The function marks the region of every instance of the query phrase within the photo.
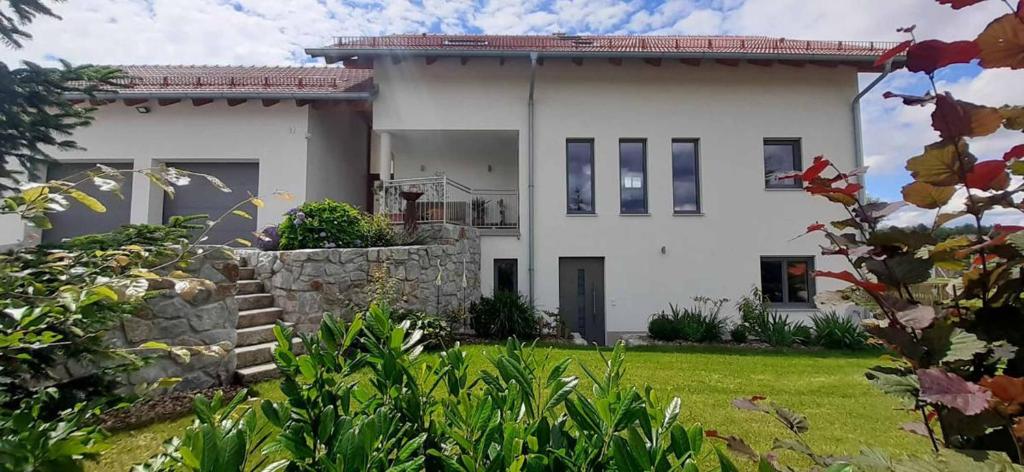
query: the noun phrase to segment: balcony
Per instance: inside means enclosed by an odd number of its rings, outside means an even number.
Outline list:
[[[412,204],[416,205],[417,223],[448,223],[475,227],[481,229],[483,234],[518,234],[519,222],[519,201],[517,189],[473,189],[444,175],[439,176],[398,179],[383,182],[377,197],[377,212],[386,215],[390,221],[397,224],[403,222],[408,202],[407,197],[419,195]]]

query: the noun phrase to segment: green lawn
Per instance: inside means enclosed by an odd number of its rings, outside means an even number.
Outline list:
[[[663,401],[673,396],[681,397],[683,405],[681,418],[687,425],[699,421],[707,429],[715,429],[722,433],[743,436],[757,449],[767,449],[773,437],[785,437],[784,429],[766,416],[733,408],[729,404],[732,399],[743,396],[762,395],[806,415],[812,425],[807,439],[820,452],[853,453],[866,446],[907,453],[924,453],[929,450],[927,440],[899,431],[899,424],[915,419],[906,412],[898,411],[898,403],[873,389],[863,377],[864,370],[875,363],[877,354],[788,350],[751,350],[731,348],[679,348],[675,349],[631,349],[627,354],[627,381],[640,385],[650,383]],[[123,471],[158,451],[163,441],[177,434],[192,421],[190,417],[117,434],[112,438],[113,448],[107,451],[99,464],[90,464],[89,471]],[[554,358],[569,357],[598,369],[600,359],[592,349],[559,348],[548,348]],[[467,346],[475,367],[484,368],[486,361],[481,354],[494,346]],[[280,399],[281,395],[273,381],[254,387],[260,397]]]

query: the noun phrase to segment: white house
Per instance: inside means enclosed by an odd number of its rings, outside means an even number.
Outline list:
[[[858,72],[883,72],[873,64],[889,43],[801,41],[756,37],[636,37],[399,35],[339,38],[333,45],[306,51],[337,66],[298,68],[155,66],[128,66],[134,87],[102,97],[95,124],[74,135],[87,151],[60,153],[57,176],[99,162],[143,167],[162,162],[215,174],[243,195],[289,191],[300,201],[332,197],[397,217],[404,207],[399,191],[423,192],[417,204],[422,220],[447,220],[482,228],[483,292],[501,287],[528,294],[542,310],[560,310],[567,323],[592,341],[609,342],[624,334],[645,331],[649,314],[700,295],[736,299],[759,285],[787,311],[803,314],[812,310],[815,290],[835,287],[810,276],[812,269],[841,270],[841,262],[819,256],[818,238],[796,238],[808,224],[842,218],[841,210],[765,174],[802,168],[821,153],[844,169],[860,166],[857,116]],[[171,215],[208,212],[234,204],[241,196],[208,191],[197,185],[172,200],[138,176],[124,202],[103,216],[63,215],[49,240],[129,222],[159,223]],[[252,224],[224,228],[224,240],[278,221],[292,203],[269,199]],[[22,236],[20,226],[4,224],[8,240]]]

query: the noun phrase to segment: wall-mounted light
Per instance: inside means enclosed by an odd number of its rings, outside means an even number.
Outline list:
[[[420,171],[423,172],[426,170],[426,166],[422,164],[420,166]]]
[[[487,171],[490,172],[492,172],[492,165],[489,164],[487,167]]]
[[[147,114],[151,111],[150,107],[146,106],[139,106],[135,107],[136,111],[141,114]]]
[[[667,254],[667,248],[666,246],[662,246],[660,250],[661,254]]]

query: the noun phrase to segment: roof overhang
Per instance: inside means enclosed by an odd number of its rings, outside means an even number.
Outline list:
[[[136,91],[102,92],[91,95],[79,93],[73,93],[65,94],[64,97],[69,100],[133,100],[137,99],[158,100],[208,99],[213,100],[219,99],[242,100],[293,100],[316,101],[372,101],[377,95],[376,86],[373,91],[361,92],[298,92],[294,93],[264,92],[253,92],[179,91]]]
[[[844,55],[824,54],[769,53],[731,52],[676,52],[602,51],[497,51],[438,49],[413,49],[409,50],[391,49],[352,49],[332,47],[306,48],[305,53],[311,56],[324,58],[327,63],[334,63],[358,58],[377,57],[407,58],[420,57],[499,58],[520,58],[527,59],[534,55],[539,58],[560,59],[652,59],[762,61],[777,61],[815,63],[831,63],[854,66],[865,72],[881,72],[884,67],[874,65],[879,56],[851,54]],[[902,67],[906,58],[901,56],[894,59],[893,68]]]

